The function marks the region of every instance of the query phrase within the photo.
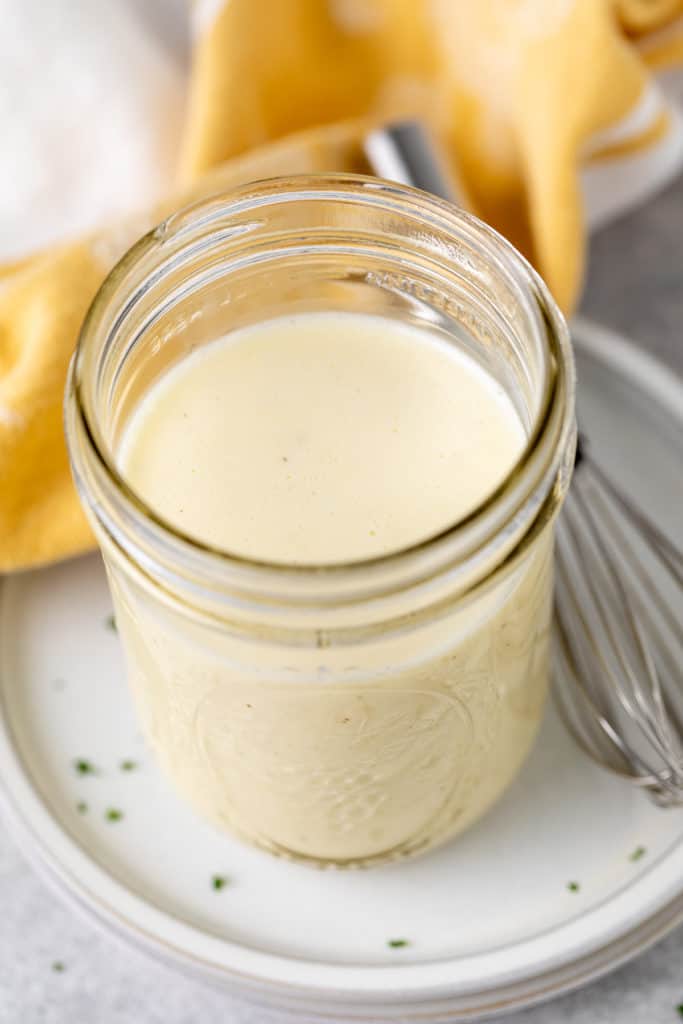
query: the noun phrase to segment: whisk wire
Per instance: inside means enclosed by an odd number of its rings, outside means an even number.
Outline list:
[[[683,586],[683,552],[660,529],[653,521],[634,505],[630,498],[619,488],[592,458],[587,458],[592,472],[604,489],[614,500],[624,513],[639,530],[653,552],[678,583]]]
[[[657,747],[661,756],[665,756],[667,749],[661,749],[658,740],[658,730],[664,731],[668,729],[662,698],[659,674],[653,658],[637,607],[637,597],[633,589],[620,572],[620,567],[611,551],[611,543],[606,543],[597,524],[597,518],[584,500],[580,490],[577,497],[600,552],[610,570],[611,581],[619,599],[617,606],[625,612],[629,630],[624,638],[624,632],[612,618],[611,640],[623,671],[630,685],[633,697],[641,713],[654,731],[647,730],[648,739]],[[646,671],[643,675],[650,685],[646,692],[641,682],[641,676],[634,670],[634,660],[628,660],[627,650],[630,646],[632,655],[641,658]],[[617,524],[597,492],[593,498],[602,508],[603,522],[614,530]],[[618,695],[623,695],[622,706],[642,727],[644,723],[634,715],[633,704],[624,697],[622,689],[617,690]],[[614,602],[609,606],[614,613]],[[611,542],[615,539],[612,533]]]
[[[647,718],[643,721],[638,714],[635,706],[620,684],[620,676],[613,659],[607,657],[608,645],[599,643],[596,629],[590,627],[583,606],[585,602],[577,599],[575,590],[573,596],[575,604],[570,615],[562,614],[559,620],[572,622],[573,616],[582,619],[582,628],[591,650],[588,654],[580,637],[575,634],[573,643],[583,667],[574,673],[582,689],[587,692],[586,686],[581,680],[585,678],[592,680],[590,700],[594,710],[598,712],[600,725],[614,744],[617,735],[610,721],[610,716],[614,717],[614,709],[610,705],[610,699],[616,702],[627,716],[637,722],[641,735],[660,757],[665,751],[656,730]],[[639,756],[639,771],[649,771],[653,769]],[[621,738],[617,744],[623,754],[628,753]],[[603,698],[599,707],[594,699],[596,695]],[[610,648],[609,653],[613,655],[614,651]],[[591,664],[591,656],[596,664]]]
[[[683,628],[653,571],[652,555],[670,585],[683,585],[683,554],[623,492],[580,446],[575,477],[557,532],[556,643],[561,671],[555,695],[563,718],[581,747],[610,769],[643,787],[658,805],[683,807],[683,697],[680,692],[680,667],[683,648]]]
[[[644,699],[638,679],[626,654],[626,646],[623,642],[615,612],[614,591],[620,601],[634,635],[640,640],[640,631],[634,616],[629,593],[623,583],[609,548],[604,542],[589,505],[585,501],[581,490],[577,489],[576,502],[582,521],[586,526],[599,558],[593,562],[593,571],[585,574],[585,583],[591,599],[591,611],[607,637],[608,643],[599,643],[596,628],[590,628],[581,603],[577,601],[577,612],[581,617],[593,652],[609,677],[610,687],[605,693],[605,698],[614,697],[629,716],[636,717],[634,699],[645,717],[644,721],[637,718],[640,727],[646,738],[655,748],[659,747],[656,729],[658,723],[652,721],[649,707]],[[585,561],[589,553],[581,538],[581,533],[577,526],[577,517],[571,517],[571,510],[567,520],[567,527],[575,543],[577,552]],[[620,673],[624,674],[630,685],[629,694],[619,684]],[[656,671],[651,683],[658,687]],[[598,584],[595,577],[598,573],[602,578]]]
[[[683,625],[675,617],[670,605],[662,599],[662,595],[654,584],[640,556],[632,549],[632,569],[638,586],[631,586],[631,595],[637,611],[636,620],[641,638],[641,646],[651,674],[655,672],[652,650],[656,648],[661,672],[666,673],[672,682],[665,689],[671,689],[680,670],[680,661],[676,661],[665,631],[660,625],[662,621],[674,641],[683,650]],[[677,736],[683,736],[683,717],[672,701],[667,701],[659,682],[651,694],[666,728],[673,723]],[[601,514],[616,547],[624,551],[629,542],[616,517],[612,515],[609,506],[600,493],[596,492],[595,498],[601,506]],[[649,545],[647,535],[641,534],[648,548],[654,553],[656,549]],[[642,522],[650,522],[639,515],[638,522],[642,533]],[[645,592],[647,600],[640,598],[638,588]],[[596,473],[601,481],[605,478],[598,469]],[[642,639],[646,634],[651,638],[649,644]],[[669,545],[676,556],[680,556],[674,547]],[[668,568],[669,562],[664,561],[662,565]]]

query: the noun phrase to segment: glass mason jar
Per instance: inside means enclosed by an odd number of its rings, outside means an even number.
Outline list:
[[[506,241],[475,218],[424,193],[373,179],[332,175],[264,181],[173,215],[135,245],[106,279],[85,321],[66,390],[66,427],[74,477],[104,556],[135,703],[148,740],[177,788],[211,821],[274,853],[322,864],[367,864],[414,854],[451,837],[478,818],[511,782],[531,746],[541,718],[549,675],[553,523],[570,481],[575,438],[573,365],[566,325],[540,278]],[[204,546],[177,531],[133,492],[117,469],[117,452],[129,418],[155,380],[189,352],[251,322],[313,310],[361,311],[420,325],[477,359],[511,396],[528,435],[524,453],[494,494],[463,520],[432,538],[385,557],[325,567],[267,564]]]

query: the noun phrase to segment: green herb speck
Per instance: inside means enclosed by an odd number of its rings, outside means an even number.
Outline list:
[[[63,973],[65,970],[65,964],[61,961],[54,961],[51,966],[53,971],[57,973]]]
[[[225,876],[219,875],[214,875],[212,878],[212,888],[217,891],[224,889],[229,883],[229,879]]]
[[[85,759],[76,759],[74,762],[74,767],[77,773],[81,775],[89,775],[96,774],[96,769],[93,763]]]
[[[634,863],[644,857],[647,851],[645,847],[639,844],[632,852],[629,856],[629,860]]]
[[[88,804],[83,801],[79,801],[76,806],[77,811],[81,814],[87,813],[88,809]]]
[[[112,822],[116,822],[121,820],[124,816],[123,812],[119,809],[115,808],[108,808],[105,813],[105,817],[107,821]]]
[[[115,617],[112,613],[105,620],[105,628],[106,628],[113,632],[117,632],[117,625]]]
[[[120,764],[120,770],[126,772],[131,772],[137,769],[138,765],[136,761],[132,760],[123,760]]]
[[[387,941],[387,946],[393,949],[404,948],[410,945],[409,940],[401,938],[397,938],[395,939],[391,939]]]
[[[679,1016],[683,1018],[683,1002],[676,1007]]]
[[[576,892],[580,891],[580,886],[578,882],[574,881],[570,881],[567,885],[567,889],[571,892]]]

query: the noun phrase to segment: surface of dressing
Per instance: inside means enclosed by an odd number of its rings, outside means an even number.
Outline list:
[[[373,316],[347,313],[314,313],[264,322],[235,332],[191,354],[156,383],[133,415],[121,446],[119,464],[127,480],[147,504],[184,533],[223,550],[262,561],[329,564],[374,557],[409,546],[450,526],[477,507],[505,477],[524,448],[524,431],[511,402],[491,377],[463,353],[416,327]]]

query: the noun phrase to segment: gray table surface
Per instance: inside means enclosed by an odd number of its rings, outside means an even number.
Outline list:
[[[0,835],[0,1024],[275,1024],[277,1017],[263,1011],[248,1009],[210,988],[180,976],[102,934],[76,916],[39,879],[5,834]],[[683,374],[683,177],[643,208],[602,230],[592,241],[589,274],[582,309],[586,315],[627,334]],[[682,1020],[675,1007],[683,1001],[683,931],[682,927],[633,962],[588,987],[541,1006],[503,1018],[510,1024],[666,1024]],[[57,974],[50,968],[54,960],[64,961],[65,971]]]

